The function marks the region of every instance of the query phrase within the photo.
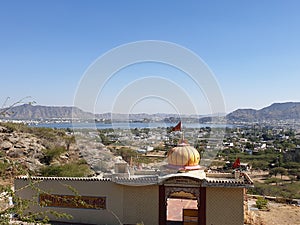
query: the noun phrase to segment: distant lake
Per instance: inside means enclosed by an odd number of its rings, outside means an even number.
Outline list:
[[[30,124],[31,127],[44,127],[62,129],[72,128],[77,129],[107,129],[111,128],[116,129],[130,129],[139,128],[137,129],[144,128],[164,128],[171,127],[177,125],[174,123],[152,122],[151,123],[133,122],[127,123],[129,122],[125,122],[103,123],[73,123],[73,124],[69,122],[62,122],[60,123],[46,123]],[[186,128],[199,128],[204,127],[219,128],[223,128],[228,127],[232,129],[233,125],[223,124],[211,124],[189,123],[184,123],[183,125],[183,129]]]

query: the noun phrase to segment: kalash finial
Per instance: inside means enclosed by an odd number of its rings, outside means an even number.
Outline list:
[[[182,130],[182,134],[181,138],[178,143],[178,146],[184,146],[189,145],[187,141],[186,141],[184,137],[184,133]]]

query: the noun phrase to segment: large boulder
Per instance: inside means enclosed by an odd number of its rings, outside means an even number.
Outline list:
[[[9,150],[7,154],[9,157],[14,158],[19,158],[23,156],[24,154],[23,155],[23,150],[21,149],[15,148],[13,148]]]
[[[14,135],[13,135],[9,137],[8,136],[7,140],[12,143],[15,144],[19,141],[20,138],[18,136]]]
[[[13,147],[13,144],[11,142],[7,141],[2,141],[4,142],[0,143],[0,149],[3,150],[8,150]]]

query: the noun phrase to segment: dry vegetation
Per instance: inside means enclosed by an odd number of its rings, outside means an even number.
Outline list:
[[[300,207],[295,205],[289,205],[270,201],[268,204],[268,209],[266,210],[251,211],[246,213],[246,220],[247,224],[252,225],[300,225]],[[249,199],[250,202],[254,204],[256,199]]]
[[[29,175],[56,176],[84,176],[88,175],[92,172],[84,159],[80,156],[80,151],[76,145],[74,136],[63,130],[47,128],[33,128],[22,124],[2,123],[0,125],[0,186],[12,185],[13,178],[18,175]]]

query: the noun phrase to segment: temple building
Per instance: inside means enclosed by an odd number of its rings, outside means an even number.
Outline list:
[[[147,225],[166,225],[170,224],[197,225],[240,225],[244,223],[244,198],[245,188],[252,187],[253,183],[247,173],[237,171],[233,173],[225,173],[209,172],[199,166],[200,156],[197,150],[183,141],[170,150],[167,156],[167,164],[155,171],[139,171],[133,172],[126,163],[116,164],[115,174],[110,177],[87,177],[83,178],[67,177],[34,177],[20,176],[15,179],[15,194],[23,199],[33,200],[28,209],[28,213],[40,212],[52,210],[61,213],[65,213],[72,216],[72,219],[54,217],[50,215],[51,220],[74,224],[103,224],[116,225],[121,224],[134,225],[140,223]]]

